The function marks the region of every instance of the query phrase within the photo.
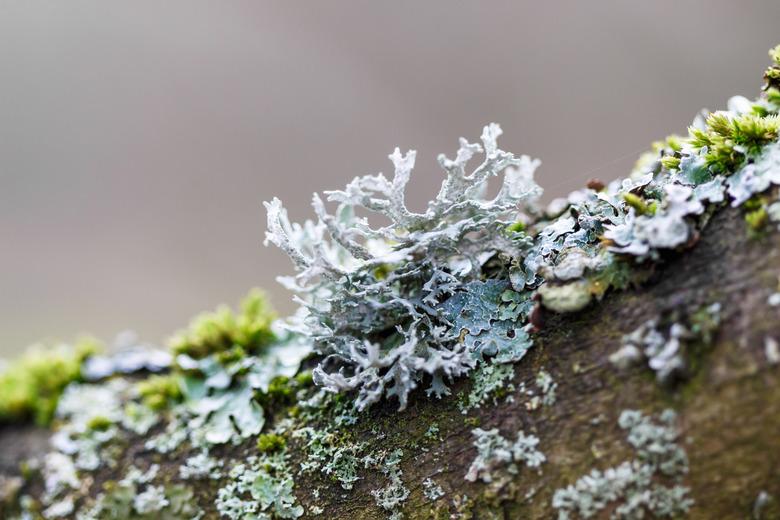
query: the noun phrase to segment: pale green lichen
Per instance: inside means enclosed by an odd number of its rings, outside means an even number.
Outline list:
[[[157,476],[160,467],[152,465],[146,473],[131,465],[126,476],[118,482],[107,482],[103,484],[103,490],[89,506],[82,509],[76,516],[77,520],[152,520],[156,519],[171,520],[200,519],[204,514],[195,503],[193,490],[184,485],[156,485],[152,483]]]
[[[539,405],[550,406],[554,405],[556,401],[556,391],[558,384],[555,382],[550,373],[542,369],[537,374],[535,380],[535,384],[539,389],[541,395],[535,395],[531,398],[530,407],[532,409],[537,409]]]
[[[183,465],[179,466],[179,476],[183,479],[208,479],[217,480],[223,477],[221,469],[224,465],[223,461],[214,458],[210,456],[207,450],[203,450],[198,453],[186,459]]]
[[[512,442],[502,436],[496,428],[487,431],[478,428],[471,431],[475,438],[474,445],[477,449],[477,454],[470,466],[464,478],[468,481],[474,482],[478,479],[486,483],[490,483],[501,477],[504,472],[514,475],[519,472],[519,464],[531,468],[538,468],[546,459],[545,455],[537,449],[540,440],[532,435],[527,435],[521,431],[517,432],[516,440]]]
[[[283,452],[270,455],[248,457],[245,463],[236,464],[229,472],[230,482],[219,489],[215,505],[220,515],[231,520],[249,520],[265,518],[295,519],[303,515],[304,511],[293,494],[294,484],[293,477],[287,461],[287,454]]]
[[[323,474],[337,481],[343,489],[350,490],[359,479],[358,472],[361,458],[361,454],[365,447],[365,443],[358,443],[339,441],[335,433],[325,430],[321,430],[310,427],[304,427],[293,432],[293,437],[305,440],[304,446],[307,454],[306,460],[301,463],[301,470],[305,472],[319,471]]]
[[[610,361],[619,368],[624,369],[641,362],[646,362],[649,368],[654,371],[659,382],[667,384],[685,375],[689,371],[691,357],[690,348],[697,343],[709,345],[720,324],[721,318],[721,303],[714,303],[698,310],[689,316],[684,323],[674,321],[666,330],[660,327],[658,319],[648,320],[635,330],[623,337],[621,348],[609,356]]]
[[[687,488],[679,484],[688,470],[687,458],[682,448],[676,443],[678,435],[674,427],[675,415],[671,410],[664,411],[656,422],[636,411],[626,410],[621,413],[618,423],[628,434],[626,439],[636,452],[636,458],[603,471],[595,469],[572,485],[555,492],[552,504],[558,511],[558,520],[570,520],[574,518],[592,518],[607,510],[612,511],[610,518],[628,520],[652,515],[656,517],[677,517],[686,513],[693,503]]]
[[[408,497],[410,493],[409,489],[405,486],[402,479],[403,473],[400,467],[401,460],[403,456],[403,451],[398,448],[382,458],[384,459],[380,462],[373,458],[364,459],[364,464],[368,467],[377,467],[385,476],[389,481],[387,485],[381,488],[372,490],[371,493],[375,500],[377,505],[386,511],[390,512],[393,519],[400,519],[401,515],[399,510]]]
[[[499,393],[503,395],[513,391],[514,387],[510,382],[514,374],[514,369],[512,365],[504,365],[481,363],[475,371],[471,373],[472,385],[471,390],[465,398],[459,400],[458,407],[464,415],[471,409],[480,407],[492,398],[495,404]]]
[[[445,495],[443,488],[433,480],[430,478],[426,478],[423,482],[423,493],[426,498],[433,502],[434,502]]]

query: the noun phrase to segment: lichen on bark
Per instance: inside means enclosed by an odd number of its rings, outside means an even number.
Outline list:
[[[727,108],[695,121],[687,138],[666,138],[627,178],[607,184],[596,182],[545,208],[536,204],[535,162],[497,149],[498,125],[486,126],[479,146],[462,139],[455,159],[439,158],[446,175],[442,189],[423,214],[411,213],[402,202],[415,154],[392,154],[395,177],[363,176],[328,197],[337,205],[332,215],[318,196],[313,200],[318,222],[290,224],[278,200],[269,204],[269,240],[289,253],[300,273],[285,283],[300,293],[302,311],[288,320],[277,320],[260,293],[253,291],[237,313],[225,308],[202,316],[172,341],[171,355],[141,348],[106,356],[80,354],[59,364],[80,367],[48,390],[45,406],[36,406],[35,395],[41,387],[40,362],[11,365],[0,381],[0,410],[10,410],[0,431],[0,513],[5,518],[572,518],[608,517],[775,518],[780,512],[780,467],[772,454],[780,452],[780,385],[775,344],[780,335],[776,296],[780,277],[780,235],[772,222],[780,181],[778,130],[780,47],[766,75],[766,91],[756,102],[734,98]],[[358,212],[363,208],[384,214],[394,225],[374,230]],[[486,199],[484,189],[491,175],[505,179],[497,198]],[[46,429],[24,421],[40,414],[54,422]],[[483,151],[484,162],[467,174],[465,162]],[[32,381],[20,400],[12,394],[17,381]]]

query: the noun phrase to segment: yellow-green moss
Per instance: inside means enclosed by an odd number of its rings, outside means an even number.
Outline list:
[[[286,447],[286,441],[282,436],[270,433],[260,435],[257,441],[257,447],[260,452],[266,454],[281,451]]]
[[[187,329],[179,332],[169,341],[174,354],[186,354],[195,358],[202,358],[211,354],[224,352],[238,346],[250,354],[256,354],[276,339],[270,327],[276,316],[264,292],[253,288],[240,304],[240,312],[234,313],[227,305],[220,306],[213,312],[202,313],[194,318]]]
[[[84,360],[101,349],[100,343],[91,338],[85,338],[76,342],[74,346],[62,345],[54,347],[34,346],[20,358],[10,363],[0,376],[0,422],[8,422],[32,420],[42,426],[48,425],[54,414],[61,393],[69,383],[81,379],[81,366]]]
[[[100,431],[104,431],[108,429],[113,424],[111,420],[106,417],[102,416],[93,416],[87,423],[87,428],[91,430]]]
[[[167,375],[153,375],[138,383],[137,389],[143,404],[154,410],[161,410],[166,408],[171,404],[181,401],[182,397],[179,375],[175,374]]]

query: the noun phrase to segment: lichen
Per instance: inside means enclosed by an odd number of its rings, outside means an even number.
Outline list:
[[[397,150],[390,157],[396,169],[392,182],[380,175],[357,178],[342,191],[327,192],[328,200],[339,204],[335,215],[328,214],[320,197],[315,195],[312,203],[320,221],[291,225],[278,198],[267,204],[268,216],[266,243],[273,243],[289,254],[299,274],[281,281],[301,295],[305,313],[297,328],[314,342],[315,350],[325,357],[314,371],[315,382],[335,392],[358,390],[357,406],[364,409],[385,395],[397,397],[403,410],[410,391],[419,385],[425,373],[434,377],[428,391],[440,397],[448,392],[443,380],[467,374],[474,365],[474,354],[458,340],[458,334],[437,311],[437,306],[465,292],[467,282],[477,283],[486,262],[500,250],[506,255],[518,254],[527,243],[522,232],[508,234],[505,229],[514,222],[518,206],[536,198],[541,191],[531,178],[538,162],[499,150],[495,141],[502,131],[495,123],[484,127],[481,146],[462,140],[455,160],[440,156],[439,161],[447,176],[439,193],[422,214],[409,211],[404,202],[404,191],[414,165],[415,151],[404,155]],[[389,219],[392,225],[375,229],[355,214],[358,208],[377,213]],[[502,187],[493,199],[484,197],[489,177],[503,175]],[[467,161],[482,151],[486,158],[471,174],[466,172]],[[500,344],[488,347],[500,352]],[[507,329],[510,339],[516,333]]]
[[[474,445],[477,449],[477,454],[470,466],[464,478],[468,481],[474,482],[478,479],[486,483],[490,483],[497,479],[499,472],[505,471],[511,474],[516,474],[520,471],[518,465],[523,464],[530,468],[536,468],[546,461],[545,455],[537,449],[540,440],[532,435],[527,435],[521,431],[517,432],[517,437],[514,443],[502,436],[496,428],[487,431],[478,428],[471,431],[474,438]]]
[[[402,467],[454,434],[450,416],[423,417],[409,444],[406,459],[384,427],[396,418],[382,410],[368,433],[359,423],[370,414],[362,410],[391,397],[404,409],[420,385],[429,397],[445,398],[454,380],[470,374],[472,385],[459,396],[462,412],[523,397],[528,412],[555,405],[558,382],[540,365],[531,383],[514,382],[515,364],[524,361],[549,313],[578,313],[611,291],[639,283],[656,264],[693,244],[719,206],[741,206],[751,230],[764,233],[780,218],[775,186],[780,184],[780,145],[777,141],[780,98],[780,46],[767,73],[767,94],[755,102],[733,97],[725,110],[696,119],[687,137],[672,136],[654,145],[629,178],[605,184],[595,181],[544,208],[537,203],[541,190],[532,179],[539,162],[498,149],[499,126],[485,126],[480,145],[462,140],[455,159],[439,158],[446,175],[440,191],[420,214],[406,208],[403,195],[414,163],[414,152],[390,155],[396,172],[390,181],[381,175],[358,177],[343,190],[325,193],[333,211],[315,194],[313,204],[318,221],[292,225],[277,198],[268,204],[268,241],[287,251],[298,273],[281,281],[296,292],[301,308],[287,320],[277,320],[261,291],[253,290],[235,313],[225,306],[199,317],[171,340],[170,354],[122,334],[111,354],[96,355],[93,342],[36,353],[6,367],[0,378],[0,421],[53,422],[52,451],[25,478],[42,478],[41,486],[24,487],[16,508],[32,517],[121,518],[199,518],[197,502],[207,501],[228,519],[297,518],[305,513],[294,494],[296,477],[317,482],[305,491],[316,501],[305,505],[311,515],[323,514],[333,495],[324,490],[329,482],[344,499],[365,483],[379,510],[400,519],[409,498],[418,487],[438,512],[444,491],[432,474],[414,486],[404,480]],[[684,514],[691,502],[681,482],[688,467],[668,412],[658,422],[628,410],[618,420],[637,455],[619,465],[589,473],[554,495],[560,518],[611,514],[617,518]],[[700,352],[714,341],[721,321],[718,304],[695,309],[669,309],[626,336],[611,361],[621,366],[644,361],[663,383],[696,370]],[[546,459],[536,436],[518,432],[515,441],[495,429],[480,429],[485,413],[455,421],[472,429],[477,453],[464,479],[488,484],[493,492],[516,477],[522,466],[539,470]],[[118,483],[106,478],[145,447],[164,467],[130,468]],[[460,513],[471,512],[480,499],[456,494],[446,501]],[[765,336],[764,349],[768,364],[780,363],[776,338]],[[493,176],[502,180],[497,196],[487,197],[487,184]],[[387,219],[381,228],[364,217],[365,210]],[[482,164],[467,172],[467,162],[484,152]],[[780,306],[780,297],[773,293],[766,303]],[[538,491],[538,484],[525,491],[527,501]],[[197,501],[189,484],[199,486]]]
[[[690,366],[690,347],[698,342],[706,345],[710,344],[720,323],[721,304],[715,303],[698,310],[688,318],[686,323],[672,322],[665,331],[660,328],[659,319],[648,320],[633,331],[622,338],[621,348],[609,356],[610,361],[619,368],[624,369],[644,361],[650,369],[654,371],[659,382],[668,384],[685,375]]]
[[[159,470],[158,466],[152,465],[147,472],[143,472],[132,466],[128,470],[126,476],[118,482],[109,481],[103,484],[103,490],[89,506],[82,509],[76,516],[78,520],[150,520],[155,519],[182,520],[186,519],[199,520],[205,512],[199,510],[195,503],[193,490],[184,485],[173,485],[169,486],[153,484]]]
[[[443,488],[433,480],[430,478],[426,478],[423,482],[424,496],[430,501],[434,502],[445,495]]]
[[[270,455],[254,456],[248,457],[245,463],[239,463],[229,471],[230,482],[219,489],[215,505],[220,515],[231,520],[249,520],[257,518],[270,517],[285,519],[294,519],[303,515],[304,511],[293,493],[294,483],[291,471],[287,462],[287,453],[281,452]]]
[[[510,382],[514,374],[514,368],[510,365],[502,365],[481,363],[477,369],[471,374],[472,386],[471,390],[465,398],[459,401],[459,408],[463,414],[474,408],[478,408],[492,398],[494,403],[497,401],[498,393],[503,395],[514,390],[514,386]]]
[[[591,518],[608,509],[612,511],[610,519],[626,519],[643,518],[647,513],[657,517],[676,517],[687,512],[693,503],[687,488],[679,484],[688,470],[688,462],[684,451],[676,442],[678,435],[674,426],[676,417],[673,411],[665,410],[656,422],[634,410],[626,410],[621,413],[618,423],[621,429],[627,430],[627,441],[637,453],[635,458],[603,471],[595,469],[572,484],[555,492],[552,504],[558,511],[558,520],[569,520],[573,518]]]
[[[378,467],[389,481],[387,485],[381,488],[372,490],[371,493],[375,500],[377,505],[386,511],[390,512],[393,519],[400,519],[401,517],[399,510],[408,497],[410,493],[409,489],[405,486],[402,479],[403,473],[400,466],[403,455],[403,451],[397,448],[382,459],[381,463],[372,457],[364,460],[366,466]]]

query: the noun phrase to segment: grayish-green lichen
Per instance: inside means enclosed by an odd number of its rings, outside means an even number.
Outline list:
[[[572,485],[555,492],[552,504],[558,511],[558,520],[570,520],[574,518],[592,518],[608,508],[612,511],[610,518],[629,520],[643,518],[648,514],[663,518],[679,516],[687,512],[693,502],[686,487],[679,485],[688,470],[688,463],[684,450],[676,443],[678,435],[674,426],[675,414],[670,410],[664,411],[656,422],[634,410],[626,410],[621,413],[618,423],[621,428],[628,431],[627,440],[636,452],[636,458],[603,471],[595,469]]]
[[[403,451],[397,448],[382,458],[381,462],[374,457],[368,457],[364,459],[364,464],[368,467],[374,467],[379,469],[386,477],[389,481],[387,485],[381,488],[372,490],[371,493],[375,500],[377,505],[386,511],[391,512],[391,519],[398,519],[402,518],[400,511],[401,506],[408,497],[410,492],[408,488],[404,485],[402,478],[403,473],[400,466],[403,455]]]
[[[714,332],[720,323],[721,304],[715,302],[689,317],[690,324],[686,325],[676,322],[671,324],[665,332],[659,329],[659,323],[657,319],[648,320],[630,334],[623,336],[621,348],[610,356],[610,361],[619,368],[624,369],[639,362],[646,361],[647,365],[654,371],[659,382],[668,383],[685,371],[687,366],[686,344],[697,341],[709,343]]]
[[[433,502],[437,500],[445,495],[444,491],[440,485],[430,478],[426,478],[423,482],[423,490],[424,496]]]
[[[293,477],[287,461],[287,454],[283,452],[269,455],[250,456],[247,460],[232,467],[229,474],[230,482],[219,489],[215,505],[220,515],[231,520],[258,520],[275,518],[294,519],[303,515],[303,507],[299,505],[293,492],[294,484]]]
[[[509,383],[514,375],[514,369],[512,365],[502,365],[481,363],[471,376],[472,382],[472,386],[471,390],[465,398],[459,400],[459,408],[464,415],[473,408],[477,408],[486,403],[492,396],[494,404],[496,400],[495,394],[500,390],[503,392],[511,392],[515,390],[514,385]]]
[[[532,435],[526,435],[521,430],[517,434],[517,440],[513,443],[502,436],[496,428],[487,431],[478,428],[471,431],[475,438],[474,445],[477,449],[477,454],[464,478],[472,483],[478,479],[486,483],[492,483],[498,476],[499,472],[507,472],[511,474],[516,474],[520,471],[518,465],[522,464],[533,469],[539,467],[546,459],[545,455],[537,449],[540,440]]]

